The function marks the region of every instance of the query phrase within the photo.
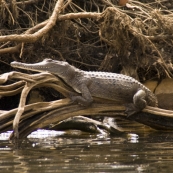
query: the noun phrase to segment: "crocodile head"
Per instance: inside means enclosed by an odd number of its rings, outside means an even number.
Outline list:
[[[47,72],[60,76],[58,77],[63,77],[68,74],[69,69],[70,69],[73,67],[67,63],[68,62],[54,60],[50,59],[44,59],[42,62],[31,64],[18,62],[14,61],[15,62],[11,62],[11,66],[17,68],[29,70],[33,71],[42,72]]]

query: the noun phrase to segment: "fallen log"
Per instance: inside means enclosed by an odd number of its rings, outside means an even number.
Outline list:
[[[56,124],[71,117],[80,116],[78,115],[86,116],[90,115],[94,116],[121,117],[127,119],[125,112],[124,114],[125,107],[115,102],[98,98],[94,98],[94,103],[89,107],[83,107],[75,103],[73,103],[67,98],[62,99],[54,101],[46,102],[39,102],[26,105],[26,98],[29,92],[30,91],[35,88],[45,87],[49,87],[53,88],[67,97],[71,94],[80,95],[76,92],[57,77],[51,74],[47,73],[32,74],[28,74],[16,72],[9,72],[11,73],[6,73],[0,76],[0,83],[4,85],[0,85],[0,92],[3,97],[16,94],[21,92],[20,102],[18,108],[13,109],[8,111],[1,110],[0,119],[0,132],[4,132],[8,130],[14,130],[11,136],[11,139],[27,137],[32,131],[39,129],[51,129],[50,124]],[[130,117],[129,120],[138,122],[149,126],[155,129],[168,130],[173,130],[173,111],[166,110],[147,106],[143,111]],[[5,85],[7,81],[13,82],[11,84]],[[98,125],[100,124],[94,122]]]

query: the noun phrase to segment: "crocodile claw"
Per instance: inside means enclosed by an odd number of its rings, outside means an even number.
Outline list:
[[[140,110],[136,108],[134,104],[130,103],[132,104],[126,104],[125,106],[126,108],[125,113],[126,113],[128,118],[137,113],[141,111]]]

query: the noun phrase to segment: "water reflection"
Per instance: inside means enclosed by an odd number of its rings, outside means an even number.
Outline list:
[[[13,149],[13,145],[6,140],[0,140],[0,172],[6,173],[17,172],[40,172],[44,173],[51,172],[65,172],[69,173],[76,172],[148,172],[171,172],[173,168],[172,162],[173,160],[173,133],[162,133],[158,132],[134,134],[136,133],[130,133],[126,135],[118,136],[111,136],[104,134],[94,135],[77,131],[63,132],[52,132],[52,133],[44,131],[44,137],[40,137],[41,134],[37,134],[37,139],[35,136],[36,132],[23,142],[21,146],[18,150]]]
[[[131,134],[131,133],[127,135],[128,137],[129,142],[132,143],[138,143],[139,141],[138,142],[139,136],[136,134]]]

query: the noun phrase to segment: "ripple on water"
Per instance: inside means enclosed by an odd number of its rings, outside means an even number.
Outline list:
[[[9,172],[57,172],[65,173],[78,172],[148,172],[171,172],[173,169],[173,133],[162,133],[158,132],[138,134],[132,133],[121,136],[111,136],[103,134],[96,135],[74,131],[70,133],[62,132],[39,131],[32,134],[24,141],[19,149],[14,149],[12,144],[7,140],[4,139],[9,135],[5,134],[0,136],[0,172],[6,173]],[[42,136],[37,133],[43,133]]]

